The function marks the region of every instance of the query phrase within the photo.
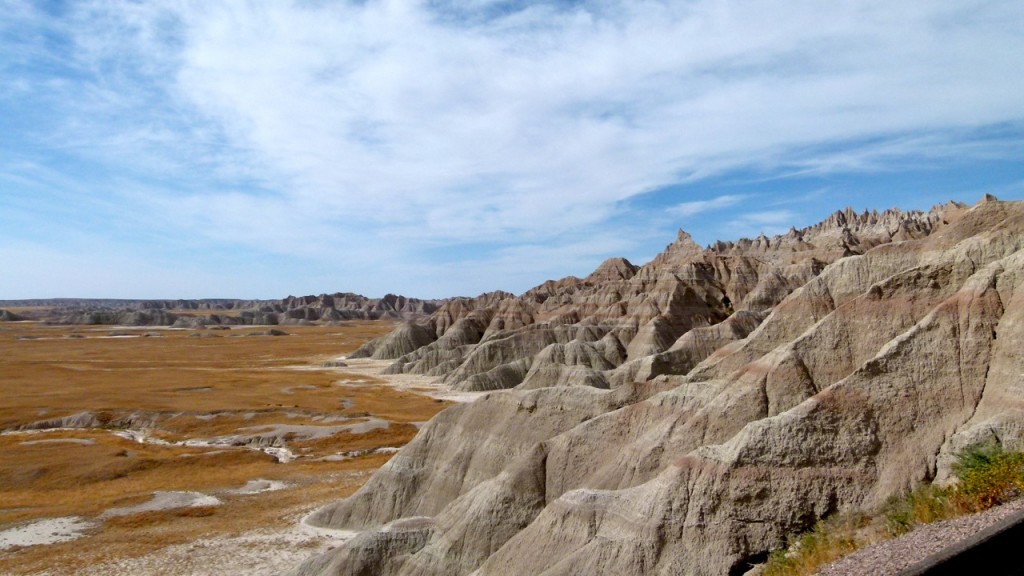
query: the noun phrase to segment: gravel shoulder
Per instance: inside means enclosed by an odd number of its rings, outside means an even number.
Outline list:
[[[869,546],[828,565],[818,572],[819,576],[861,576],[867,574],[879,576],[895,576],[931,555],[978,533],[1023,510],[1024,498],[980,513],[922,526],[901,537]]]

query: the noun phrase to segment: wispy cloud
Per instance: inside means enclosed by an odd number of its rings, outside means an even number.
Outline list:
[[[143,3],[85,0],[45,8],[14,0],[0,0],[0,106],[18,118],[0,137],[1,153],[47,172],[61,165],[91,195],[122,207],[105,212],[111,220],[138,221],[172,243],[198,238],[328,265],[339,256],[371,267],[378,251],[422,274],[408,284],[439,295],[462,279],[472,289],[488,285],[463,269],[452,269],[442,282],[420,263],[429,249],[485,241],[499,260],[528,246],[547,245],[571,268],[598,257],[571,247],[582,237],[608,233],[617,208],[631,198],[682,182],[700,182],[738,170],[791,175],[873,171],[954,157],[1003,157],[1020,151],[1024,85],[1024,4],[871,0],[824,8],[812,1],[579,2],[276,2],[212,3],[195,0]],[[741,205],[747,193],[675,199],[660,209],[683,219]],[[393,278],[368,274],[355,289],[381,293]],[[782,225],[764,214],[734,220],[736,229]],[[624,241],[618,249],[650,250]]]
[[[668,212],[678,217],[686,219],[705,212],[714,211],[733,206],[748,198],[748,195],[724,195],[706,200],[698,200],[681,203],[669,208]]]

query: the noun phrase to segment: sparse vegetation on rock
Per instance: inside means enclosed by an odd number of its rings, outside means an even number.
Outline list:
[[[958,482],[945,488],[929,483],[921,485],[905,496],[895,497],[873,513],[855,511],[841,513],[818,522],[813,530],[795,537],[789,547],[772,553],[760,576],[810,576],[826,565],[864,546],[903,535],[923,525],[984,511],[1020,497],[1024,490],[1024,453],[1007,451],[998,444],[990,443],[971,447],[958,455],[954,470]]]

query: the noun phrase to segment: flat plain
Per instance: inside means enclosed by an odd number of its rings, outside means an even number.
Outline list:
[[[10,534],[46,519],[68,519],[84,527],[79,538],[45,545],[0,544],[0,574],[85,574],[97,567],[127,566],[170,550],[276,530],[284,534],[310,509],[350,494],[417,432],[418,426],[449,404],[413,390],[394,387],[364,371],[324,365],[393,328],[390,322],[353,322],[342,325],[274,327],[288,335],[270,335],[270,327],[235,327],[224,330],[181,330],[95,326],[49,326],[34,323],[0,322],[0,534]],[[311,538],[278,541],[277,548],[310,546],[297,554],[312,554],[321,541]],[[201,573],[201,567],[179,567],[170,571]],[[187,554],[202,563],[201,552]]]

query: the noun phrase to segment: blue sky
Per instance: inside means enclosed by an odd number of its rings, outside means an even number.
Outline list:
[[[1018,1],[863,0],[850,2],[689,0],[676,2],[330,1],[0,1],[0,299],[55,297],[177,298],[204,297],[269,298],[334,291],[440,297],[502,289],[518,293],[549,278],[587,274],[606,257],[624,256],[642,265],[684,229],[703,243],[810,225],[838,208],[923,208],[952,199],[972,203],[988,192],[1005,199],[1024,199],[1024,4]]]

